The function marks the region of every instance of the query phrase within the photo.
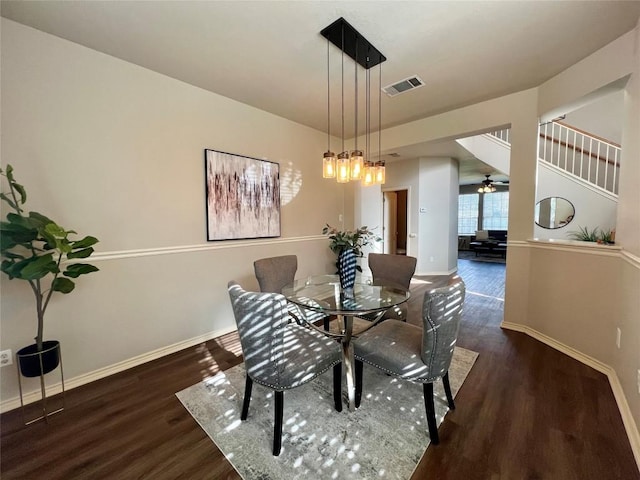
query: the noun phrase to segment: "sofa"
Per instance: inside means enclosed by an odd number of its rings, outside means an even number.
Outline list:
[[[470,249],[475,253],[476,257],[480,255],[493,255],[497,254],[503,257],[506,257],[507,243],[507,231],[503,230],[479,230],[471,240],[470,245]]]

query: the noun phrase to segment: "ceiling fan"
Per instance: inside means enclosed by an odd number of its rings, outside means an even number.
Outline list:
[[[486,179],[481,182],[481,186],[476,190],[480,193],[491,193],[496,191],[496,188],[493,183],[490,179],[490,174],[485,174]]]

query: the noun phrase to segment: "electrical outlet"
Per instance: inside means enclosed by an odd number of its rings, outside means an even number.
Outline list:
[[[0,351],[0,367],[8,366],[13,364],[12,354],[10,349],[6,350]]]
[[[616,330],[616,346],[619,350],[620,349],[621,341],[621,330],[622,329],[618,328]]]

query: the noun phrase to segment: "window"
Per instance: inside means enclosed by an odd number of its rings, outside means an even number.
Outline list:
[[[458,235],[474,235],[478,227],[478,215],[479,211],[478,207],[479,201],[479,193],[474,193],[472,194],[465,194],[459,195],[458,216]]]
[[[503,192],[496,192],[488,194],[484,194],[483,203],[483,209],[482,228],[485,230],[508,230],[508,215],[509,191]]]

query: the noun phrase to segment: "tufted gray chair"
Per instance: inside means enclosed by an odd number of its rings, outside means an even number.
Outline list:
[[[414,257],[403,255],[384,254],[370,253],[368,257],[368,264],[373,276],[373,284],[380,285],[398,286],[409,290],[411,280],[416,268],[417,259]],[[406,321],[407,313],[407,305],[404,303],[386,311],[382,319],[392,319]]]
[[[284,391],[297,387],[311,381],[333,367],[334,404],[337,411],[342,411],[341,387],[342,355],[340,344],[314,330],[305,328],[295,323],[288,322],[287,302],[284,296],[278,293],[265,293],[245,291],[239,284],[231,280],[228,284],[228,290],[238,331],[246,368],[246,380],[241,419],[247,420],[253,382],[275,390],[275,412],[273,450],[274,455],[279,455],[281,448]]]
[[[430,437],[433,444],[439,444],[439,439],[435,415],[433,392],[433,382],[441,377],[450,409],[455,409],[449,382],[448,372],[457,338],[465,293],[465,285],[461,278],[456,275],[447,286],[425,292],[422,312],[423,324],[422,328],[396,320],[388,320],[362,334],[354,342],[356,382],[356,407],[360,404],[362,393],[363,361],[391,375],[414,382],[423,384],[423,394]]]

